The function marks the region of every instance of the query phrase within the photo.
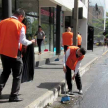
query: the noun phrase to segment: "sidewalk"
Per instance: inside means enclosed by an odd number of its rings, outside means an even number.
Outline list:
[[[48,97],[49,99],[48,95],[49,96],[51,97],[54,93],[57,96],[56,92],[53,92],[54,88],[59,86],[62,81],[63,83],[64,77],[64,73],[62,67],[62,59],[59,61],[53,62],[49,64],[40,66],[41,67],[36,67],[35,70],[34,80],[30,82],[24,83],[21,85],[21,89],[19,93],[19,97],[24,99],[24,101],[16,103],[10,103],[9,104],[8,99],[11,89],[12,81],[12,77],[11,75],[7,83],[5,88],[3,90],[2,94],[2,99],[0,99],[0,108],[40,108],[35,105],[43,106],[44,102],[49,102]],[[99,48],[94,48],[94,51],[87,51],[87,53],[82,63],[81,67],[83,67],[89,63],[90,62],[97,59],[97,57],[100,57],[104,52],[108,50],[107,48],[103,53],[103,47],[97,47]],[[49,57],[48,53],[46,53],[46,58]],[[0,73],[2,70],[3,69],[0,69]],[[36,56],[36,57],[40,58],[37,56]],[[52,99],[53,101],[53,98]]]

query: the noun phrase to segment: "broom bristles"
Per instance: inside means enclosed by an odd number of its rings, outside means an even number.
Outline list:
[[[48,51],[48,49],[43,50],[46,51]]]

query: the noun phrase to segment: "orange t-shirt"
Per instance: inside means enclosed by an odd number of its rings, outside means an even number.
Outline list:
[[[12,18],[8,18],[6,19],[1,21],[0,24],[0,54],[2,54],[13,58],[17,58],[18,48],[19,41],[20,35],[20,33],[23,26],[25,29],[26,32],[26,28],[25,25],[21,23],[21,22],[16,19]]]
[[[62,35],[63,45],[73,45],[73,33],[71,32],[64,32]]]
[[[70,49],[70,54],[67,60],[66,64],[71,70],[75,70],[75,68],[77,64],[77,62],[83,59],[84,57],[84,55],[78,58],[76,56],[76,52],[79,47],[75,46],[71,46],[67,47]]]

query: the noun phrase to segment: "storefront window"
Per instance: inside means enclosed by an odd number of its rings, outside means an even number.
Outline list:
[[[15,9],[16,4],[15,6],[15,0],[12,0],[12,11],[16,10]]]
[[[45,47],[50,50],[53,51],[53,26],[54,20],[53,22],[54,18],[53,20],[54,16],[53,18],[54,14],[53,10],[54,12],[53,8],[48,7],[45,7],[41,8],[41,25],[46,35],[46,38],[44,42],[46,44],[43,44],[43,48],[45,48]]]
[[[38,16],[38,0],[18,0],[16,1],[17,5],[16,4],[17,8],[23,8],[25,10],[26,14],[37,16]]]
[[[17,0],[13,0],[13,4],[14,2],[15,1],[15,7],[16,9],[20,8],[24,9],[25,13],[26,13],[25,20],[23,22],[26,26],[26,35],[27,39],[31,40],[31,39],[35,38],[35,35],[38,30],[38,21],[39,9],[39,5],[38,0]],[[35,52],[37,52],[37,45],[35,45]]]
[[[37,30],[38,30],[38,25],[37,27],[38,23],[38,18],[33,17],[29,16],[26,16],[24,22],[24,23],[26,26],[26,35],[29,40],[32,40],[30,39],[34,38],[35,35]]]
[[[50,15],[49,8],[41,8],[41,19],[42,23],[49,23],[49,17]]]
[[[64,12],[62,10],[61,19],[61,25],[63,28],[64,24]]]

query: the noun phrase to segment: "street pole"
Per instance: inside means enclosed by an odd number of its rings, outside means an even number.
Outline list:
[[[73,45],[75,45],[76,47],[77,43],[77,39],[78,25],[78,0],[74,0],[74,10],[73,23]]]
[[[104,30],[105,32],[106,22],[106,0],[104,0]]]
[[[106,23],[106,0],[104,0],[104,31],[105,33]],[[105,46],[104,44],[103,53],[105,50]],[[106,36],[103,36],[103,42],[105,37]]]

